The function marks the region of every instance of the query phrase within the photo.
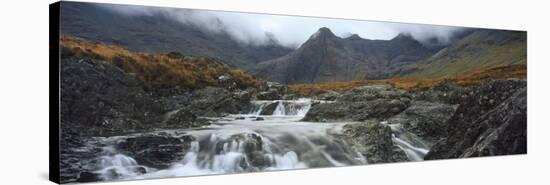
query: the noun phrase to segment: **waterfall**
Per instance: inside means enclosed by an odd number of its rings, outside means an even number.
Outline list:
[[[358,165],[367,164],[366,158],[355,148],[348,144],[344,138],[338,136],[346,122],[338,123],[324,123],[304,122],[300,121],[310,109],[313,101],[309,99],[292,100],[252,101],[252,107],[244,114],[228,115],[227,119],[219,119],[206,129],[163,130],[124,136],[115,136],[95,139],[103,146],[103,153],[85,166],[102,180],[139,179],[233,173],[296,169],[322,167]],[[167,167],[160,169],[145,166],[131,157],[139,154],[117,152],[116,145],[126,138],[152,135],[167,137],[181,138],[185,136],[194,138],[186,143],[184,152]],[[384,123],[391,127],[393,143],[405,152],[410,161],[422,160],[428,151],[426,146],[421,139],[408,132],[401,125]],[[265,118],[260,121],[256,119],[263,111],[268,109],[274,111],[269,115],[261,115]],[[167,118],[178,110],[166,113]]]
[[[252,101],[250,109],[246,113],[245,115],[260,115],[264,111],[266,107],[271,106],[276,104],[276,107],[270,115],[277,116],[304,116],[311,107],[313,100],[306,98],[302,98],[297,100],[264,100]]]
[[[286,115],[285,107],[282,101],[279,101],[277,106],[273,113],[274,116],[282,116]]]
[[[406,131],[401,124],[388,124],[385,121],[381,123],[387,125],[391,127],[392,133],[392,139],[393,143],[399,147],[407,156],[409,160],[414,161],[423,161],[424,157],[429,151],[428,146],[420,138],[413,134]]]

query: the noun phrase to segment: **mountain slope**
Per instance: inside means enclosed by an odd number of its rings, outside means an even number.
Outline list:
[[[412,72],[404,76],[415,77],[435,77],[454,76],[489,67],[503,65],[526,64],[527,60],[527,47],[526,43],[527,37],[526,32],[516,31],[494,30],[488,30],[480,29],[475,31],[463,38],[455,42],[429,58],[418,63],[410,66]]]
[[[258,64],[254,70],[254,74],[261,78],[284,83],[308,83],[323,82],[344,81],[366,79],[380,79],[388,77],[393,74],[389,71],[394,71],[401,66],[407,65],[430,56],[440,48],[430,48],[423,45],[414,39],[409,35],[401,34],[391,40],[373,40],[363,39],[356,35],[344,39],[336,36],[327,28],[321,28],[314,34],[301,46],[295,51],[285,56]]]
[[[61,32],[66,35],[117,45],[136,51],[151,53],[165,53],[173,51],[184,53],[191,56],[210,57],[220,60],[234,67],[238,67],[244,69],[248,69],[259,62],[276,58],[289,53],[291,49],[283,47],[277,44],[275,40],[269,44],[258,46],[249,45],[238,42],[225,33],[217,33],[209,32],[191,25],[176,21],[161,13],[137,15],[126,15],[104,7],[105,6],[122,7],[125,5],[107,5],[99,6],[96,4],[77,2],[61,2]]]

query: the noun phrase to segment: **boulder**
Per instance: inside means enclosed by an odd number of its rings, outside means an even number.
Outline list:
[[[261,92],[257,94],[257,99],[260,100],[277,100],[281,99],[281,95],[278,90],[273,89],[269,89],[271,90]]]
[[[169,167],[175,162],[182,160],[186,152],[186,150],[190,148],[190,143],[196,139],[191,136],[175,137],[167,136],[145,135],[136,137],[128,138],[118,143],[116,147],[122,153],[135,159],[139,164],[151,167],[163,169]]]
[[[327,91],[317,96],[317,99],[322,100],[329,101],[333,101],[340,97],[341,95],[341,94],[335,91],[329,91],[331,90]]]
[[[223,116],[227,114],[237,114],[242,111],[249,107],[250,95],[246,92],[239,91],[237,92],[231,92],[226,89],[217,87],[207,87],[195,91],[191,94],[190,101],[187,107],[191,110],[198,116],[215,117]]]
[[[209,124],[208,120],[202,119],[200,118],[191,111],[186,108],[182,108],[173,112],[167,113],[167,117],[162,126],[162,127],[175,128],[187,128],[204,126]]]
[[[262,117],[258,117],[254,120],[257,121],[263,121],[265,119]]]
[[[401,150],[395,148],[392,141],[392,132],[390,127],[377,121],[373,120],[371,120],[364,122],[360,123],[348,124],[343,127],[343,134],[347,141],[363,155],[366,157],[368,163],[380,163],[400,161],[405,159],[406,162],[406,155],[403,159],[404,152],[403,154]]]
[[[409,98],[410,94],[406,91],[401,89],[396,89],[389,85],[371,85],[367,86],[357,87],[351,90],[345,92],[335,100],[339,101],[354,102],[365,101],[369,101],[379,99],[399,99],[405,97]]]
[[[349,101],[340,101],[329,103],[325,103],[313,104],[311,108],[303,119],[305,121],[323,122],[336,121],[361,121],[369,119],[386,119],[399,113],[408,107],[409,101],[397,99],[376,99],[368,101],[359,101],[355,102]]]
[[[262,112],[261,110],[260,115],[273,115],[273,113],[278,105],[280,103],[276,102],[275,102],[268,104],[269,105],[263,107]]]
[[[90,172],[84,171],[86,172],[81,172],[78,177],[77,182],[94,182],[101,181],[101,179],[98,174],[91,172]]]
[[[389,124],[399,124],[403,126],[407,131],[421,137],[425,140],[429,141],[432,143],[448,135],[446,128],[448,121],[454,113],[458,105],[452,105],[433,102],[419,101],[413,101],[410,106],[400,113],[392,117],[387,120]]]

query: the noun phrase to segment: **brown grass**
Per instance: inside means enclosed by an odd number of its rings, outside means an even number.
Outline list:
[[[524,64],[516,64],[514,65],[498,65],[474,71],[461,76],[432,78],[422,77],[402,77],[379,80],[363,80],[343,82],[334,82],[310,84],[293,84],[289,85],[290,89],[298,91],[301,95],[306,96],[312,95],[324,92],[328,90],[337,91],[348,90],[360,86],[382,84],[388,84],[394,87],[404,89],[408,89],[427,88],[439,85],[445,83],[453,83],[462,86],[471,86],[478,85],[485,80],[496,79],[516,78],[521,79],[527,79],[527,66]]]
[[[218,77],[225,74],[229,74],[235,79],[238,88],[254,87],[262,83],[253,76],[247,74],[237,69],[232,69],[228,65],[218,62],[212,61],[206,58],[196,57],[186,57],[182,54],[173,52],[166,54],[153,54],[131,51],[121,47],[102,43],[89,41],[78,38],[66,36],[60,37],[61,57],[91,58],[103,60],[107,61],[134,75],[145,83],[148,88],[168,88],[177,86],[189,88],[200,88],[206,86],[221,86],[218,81]]]

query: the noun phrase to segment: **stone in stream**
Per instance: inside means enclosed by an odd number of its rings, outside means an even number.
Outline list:
[[[146,135],[136,137],[128,138],[122,141],[117,144],[117,149],[122,153],[135,159],[139,164],[151,167],[163,169],[172,165],[173,163],[181,160],[190,146],[190,143],[196,139],[191,136],[185,136],[178,138],[177,137],[165,136]]]
[[[326,103],[312,104],[311,108],[303,119],[305,121],[323,122],[336,121],[363,121],[369,119],[378,119],[383,120],[395,115],[406,109],[410,103],[409,95],[406,91],[392,88],[391,86],[385,85],[373,85],[371,86],[366,86],[358,87],[343,93],[335,98],[336,102]]]
[[[78,177],[77,182],[94,182],[101,181],[101,177],[100,179],[99,174],[94,173],[85,171],[86,172],[81,172]]]
[[[369,119],[386,119],[401,112],[408,107],[409,102],[408,100],[394,99],[375,99],[373,100],[367,101],[347,102],[339,101],[331,103],[324,103],[314,104],[303,119],[305,121],[321,122],[340,121],[363,121]]]
[[[360,153],[366,157],[368,163],[382,163],[402,161],[408,161],[405,155],[402,151],[395,147],[392,141],[392,132],[390,127],[375,120],[369,120],[361,123],[346,124],[343,128],[343,135],[353,147],[357,149]]]
[[[432,143],[433,143],[444,137],[448,135],[446,128],[448,127],[448,121],[454,113],[458,105],[452,105],[440,103],[421,101],[413,101],[409,107],[400,113],[388,119],[387,122],[390,124],[399,124],[403,126],[407,131],[412,133]]]
[[[269,105],[263,107],[262,112],[261,110],[260,115],[273,115],[273,114],[279,103],[280,102],[275,102],[268,104]]]
[[[265,119],[262,117],[258,117],[253,121],[263,121]]]
[[[185,128],[198,127],[211,124],[207,121],[207,120],[199,118],[198,117],[198,116],[191,111],[186,108],[181,108],[174,113],[163,123],[166,123],[160,127],[177,128]]]

